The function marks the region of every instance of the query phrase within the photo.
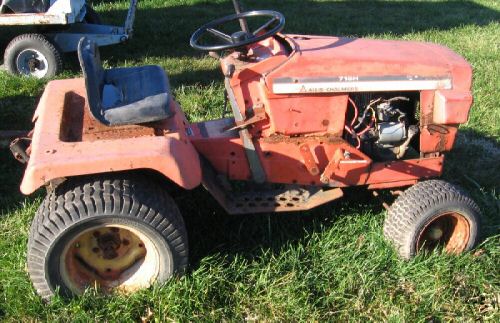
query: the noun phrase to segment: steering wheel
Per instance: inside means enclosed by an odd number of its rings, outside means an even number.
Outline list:
[[[274,35],[281,31],[285,25],[285,17],[279,12],[268,10],[255,10],[231,15],[218,19],[212,21],[204,25],[194,32],[190,40],[190,45],[196,49],[206,51],[218,51],[232,49],[244,46],[261,41]],[[242,26],[246,26],[246,18],[250,17],[269,17],[270,19],[253,32],[241,30],[229,35],[214,28],[239,19],[242,29],[249,29]],[[211,34],[223,42],[222,44],[200,45],[200,39],[207,33]],[[274,25],[274,27],[267,31],[265,30]]]

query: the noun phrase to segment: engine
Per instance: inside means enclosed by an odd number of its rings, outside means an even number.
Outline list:
[[[418,157],[418,152],[414,147],[418,147],[418,145],[411,145],[419,130],[416,114],[418,110],[418,94],[393,95],[387,94],[362,94],[355,96],[349,98],[349,103],[352,108],[349,112],[347,120],[352,120],[345,126],[345,133],[346,139],[373,159],[380,161],[393,160],[405,158]]]

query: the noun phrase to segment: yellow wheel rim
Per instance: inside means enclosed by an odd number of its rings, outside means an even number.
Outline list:
[[[80,233],[64,248],[60,262],[60,272],[64,283],[73,293],[80,294],[88,287],[95,287],[105,292],[115,291],[126,292],[132,292],[142,288],[147,288],[155,281],[159,273],[159,254],[151,239],[136,229],[120,225],[98,225]]]

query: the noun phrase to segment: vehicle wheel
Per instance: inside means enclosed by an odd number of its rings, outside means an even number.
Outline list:
[[[86,11],[86,14],[84,18],[84,22],[90,24],[102,24],[102,21],[99,15],[91,6],[87,4],[85,7]]]
[[[85,178],[68,180],[49,193],[39,208],[32,222],[28,244],[28,272],[36,290],[45,299],[52,297],[58,288],[61,295],[66,296],[80,295],[87,287],[97,287],[102,293],[119,292],[131,292],[148,287],[153,283],[163,283],[173,275],[184,271],[188,261],[188,247],[187,234],[182,217],[173,199],[158,185],[141,177],[135,176],[125,178],[117,175],[104,178]]]
[[[38,78],[49,78],[53,77],[62,70],[63,63],[61,54],[54,44],[53,44],[44,36],[40,34],[24,34],[15,38],[10,42],[5,51],[4,60],[6,68],[10,73],[31,76]]]
[[[414,256],[420,251],[427,250],[432,250],[438,247],[443,247],[446,252],[453,253],[460,253],[472,249],[479,239],[480,221],[480,209],[472,199],[458,187],[441,180],[428,180],[414,185],[401,194],[390,208],[384,223],[384,234],[386,238],[394,243],[397,250],[402,258],[409,259]]]

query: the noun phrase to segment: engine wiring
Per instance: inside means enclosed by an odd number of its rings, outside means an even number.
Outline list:
[[[355,122],[356,122],[357,118],[358,118],[359,112],[358,108],[354,101],[349,97],[348,99],[354,109],[354,116],[350,124],[351,128],[353,127]]]
[[[351,128],[346,125],[345,124],[345,129],[350,135],[351,133],[352,138],[356,139],[357,143],[356,148],[358,148],[359,149],[361,145],[361,141],[359,137]]]
[[[375,115],[375,110],[373,109],[373,105],[381,100],[381,98],[375,99],[377,100],[372,100],[365,110],[360,119],[359,117],[359,110],[355,102],[349,97],[348,99],[354,111],[354,115],[352,121],[350,122],[350,126],[345,126],[346,131],[351,135],[353,139],[355,139],[357,144],[356,147],[358,150],[361,146],[361,141],[360,137],[369,130],[373,128],[377,121]],[[369,111],[371,115],[369,124],[361,131],[355,131],[364,124],[364,121],[368,115]],[[358,122],[355,126],[356,120]]]

